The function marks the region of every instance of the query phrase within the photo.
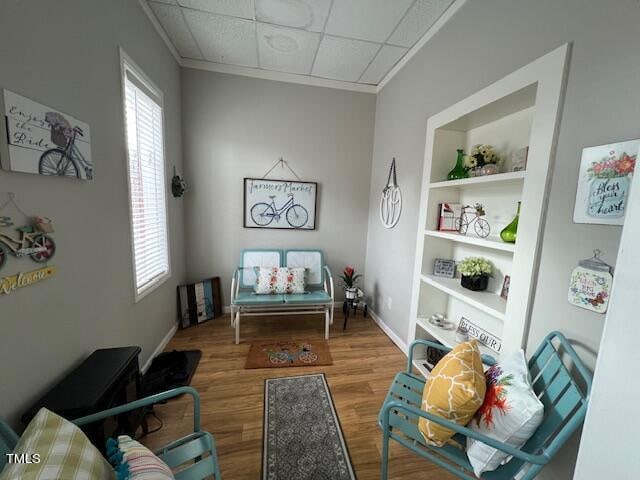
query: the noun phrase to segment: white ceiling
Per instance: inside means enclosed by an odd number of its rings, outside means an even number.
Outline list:
[[[144,0],[149,7],[180,57],[185,60],[193,60],[287,73],[362,84],[377,85],[401,58],[416,44],[451,5],[454,0]]]

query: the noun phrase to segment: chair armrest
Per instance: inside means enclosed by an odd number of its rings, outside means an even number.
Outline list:
[[[232,275],[231,284],[231,288],[230,303],[232,306],[237,295],[239,286],[239,277],[240,267],[236,267]]]
[[[327,291],[333,300],[335,297],[335,293],[334,286],[333,277],[332,273],[330,269],[327,265],[323,265],[323,269],[325,272],[325,290],[326,288],[326,282],[328,279],[329,283],[329,291]]]
[[[410,344],[409,348],[407,364],[407,373],[412,373],[412,368],[413,356],[414,348],[419,345],[430,347],[440,350],[446,353],[450,352],[452,349],[441,344],[433,342],[428,340],[422,339],[416,339]],[[483,353],[481,357],[483,364],[490,366],[494,365],[497,361],[492,357]]]
[[[528,463],[543,465],[547,464],[550,459],[546,454],[537,455],[533,455],[508,445],[506,445],[494,439],[453,422],[432,414],[399,401],[393,401],[384,405],[382,418],[384,431],[388,433],[390,415],[392,410],[399,410],[427,419],[464,436],[474,439]]]
[[[179,396],[183,394],[189,394],[193,398],[194,408],[194,432],[200,432],[200,398],[198,393],[193,387],[180,387],[159,393],[99,412],[72,420],[72,423],[81,426],[138,409],[142,407],[153,405],[162,401]]]

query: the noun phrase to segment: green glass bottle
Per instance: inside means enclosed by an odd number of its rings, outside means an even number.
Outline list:
[[[520,210],[521,202],[517,202],[517,212],[515,217],[510,224],[509,224],[500,232],[500,236],[503,241],[509,243],[516,243],[518,225]]]
[[[457,149],[457,158],[455,167],[448,173],[447,178],[449,180],[464,179],[470,177],[464,165],[464,151],[461,149]]]

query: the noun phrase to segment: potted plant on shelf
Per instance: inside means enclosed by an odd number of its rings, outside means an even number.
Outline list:
[[[351,300],[355,299],[357,296],[357,292],[358,290],[356,286],[358,281],[361,277],[361,274],[356,274],[355,270],[352,266],[347,266],[340,277],[345,291],[345,298]]]
[[[487,289],[488,283],[488,278],[492,275],[493,267],[490,261],[481,257],[467,257],[460,262],[457,267],[462,276],[461,279],[461,286],[473,291],[483,291]]]
[[[478,144],[473,147],[471,154],[465,159],[465,166],[472,176],[478,176],[489,175],[498,173],[498,165],[499,157],[493,146],[485,144]]]

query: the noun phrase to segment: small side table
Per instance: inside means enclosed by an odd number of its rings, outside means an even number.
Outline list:
[[[364,302],[359,299],[345,299],[343,305],[344,323],[343,327],[343,331],[346,330],[348,318],[352,309],[354,316],[357,312],[358,306],[363,305],[363,316],[367,318],[368,310],[368,306]]]

